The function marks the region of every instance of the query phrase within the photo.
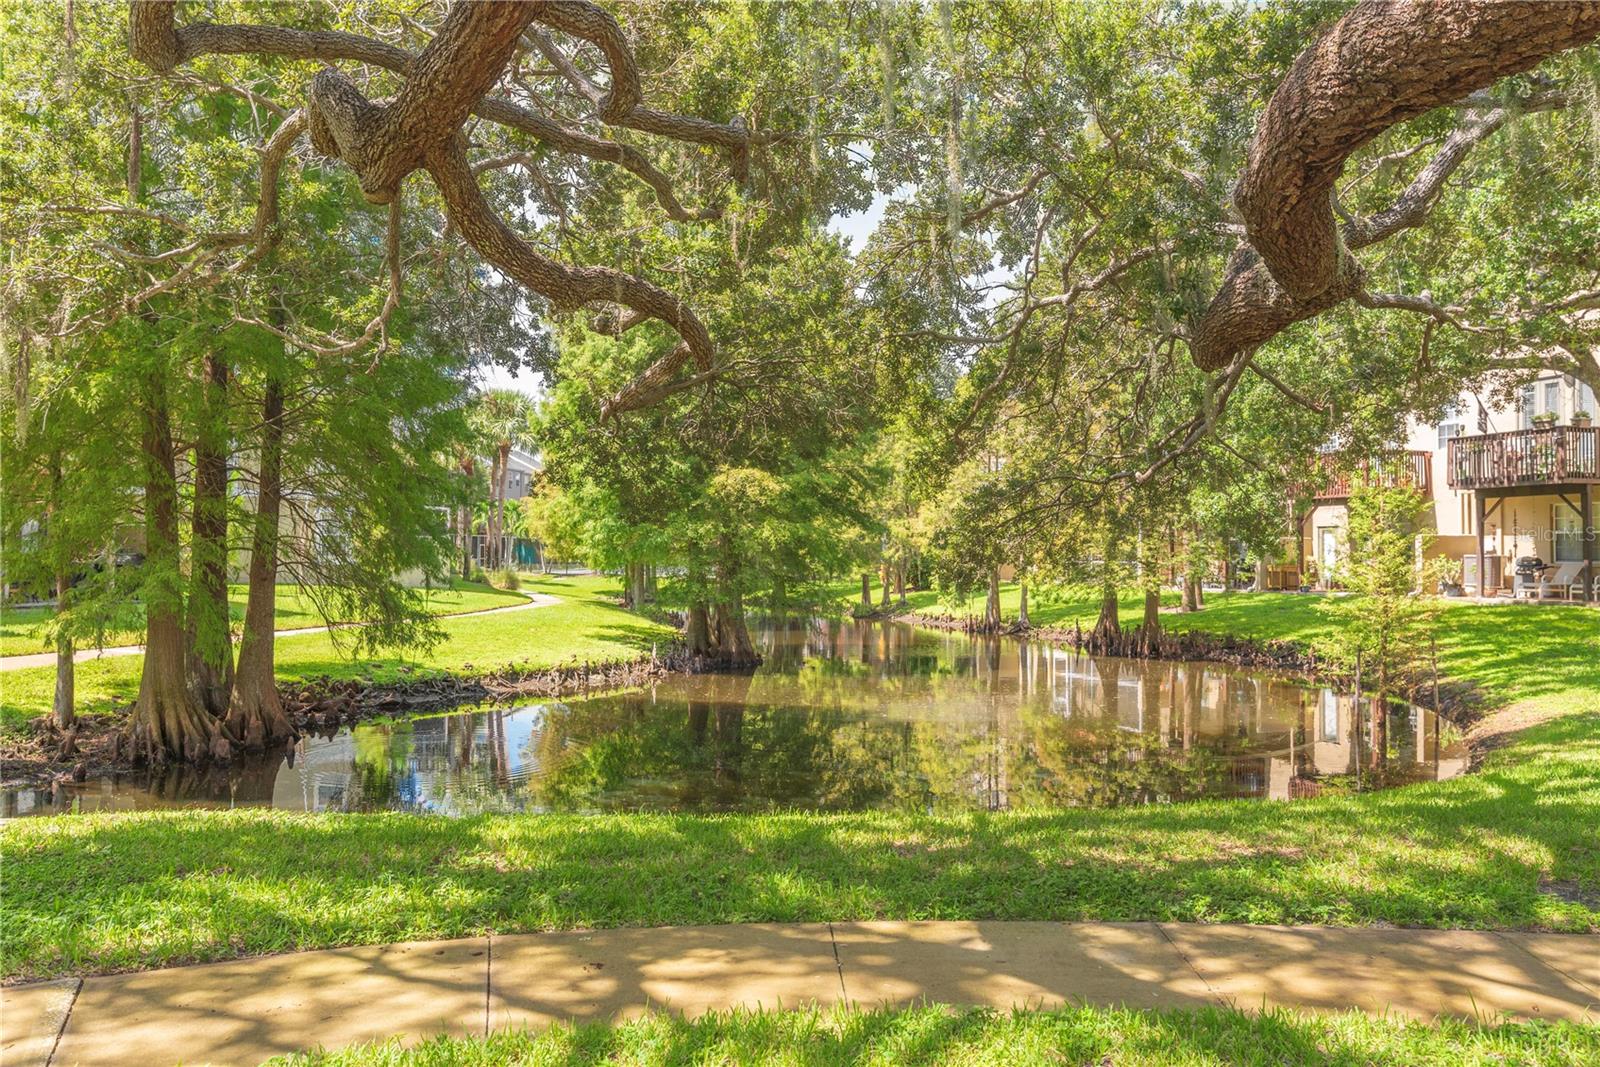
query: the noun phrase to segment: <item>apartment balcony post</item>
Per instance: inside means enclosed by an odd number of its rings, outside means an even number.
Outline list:
[[[1486,516],[1484,493],[1480,490],[1473,491],[1477,540],[1477,594],[1480,599],[1489,595],[1486,589],[1487,571],[1485,526]]]
[[[1580,518],[1580,532],[1582,539],[1584,567],[1583,592],[1583,603],[1588,604],[1593,602],[1595,590],[1596,534],[1593,506],[1593,493],[1590,483],[1585,483],[1581,486],[1580,497],[1582,514]]]

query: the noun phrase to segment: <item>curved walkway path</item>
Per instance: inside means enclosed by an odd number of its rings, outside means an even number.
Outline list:
[[[553,595],[540,593],[521,593],[527,602],[507,606],[444,614],[437,617],[443,619],[504,613],[557,604],[561,599]],[[54,652],[0,657],[0,672],[43,666],[53,666],[57,660]],[[77,650],[74,655],[74,663],[103,658],[115,658],[143,654],[143,645],[131,645]],[[341,629],[360,626],[365,623],[344,623],[340,624],[277,630],[274,637],[284,637],[325,632],[330,629]]]
[[[1049,1007],[1071,1002],[1148,1008],[1216,1005],[1324,1010],[1351,1008],[1430,1020],[1439,1016],[1600,1021],[1600,935],[1229,925],[956,921],[712,926],[545,933],[336,949],[0,989],[4,1028],[0,1060],[9,1065],[255,1064],[270,1056],[320,1045],[329,1049],[400,1034],[411,1041],[442,1033],[465,1035],[556,1021],[626,1018],[657,1009],[695,1015],[713,1009],[930,1001],[964,1005]]]

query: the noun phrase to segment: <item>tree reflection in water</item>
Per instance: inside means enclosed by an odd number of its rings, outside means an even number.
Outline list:
[[[62,797],[7,795],[7,811],[187,803],[250,804],[337,810],[518,811],[868,809],[937,810],[1129,805],[1228,796],[1291,798],[1379,767],[1384,783],[1448,776],[1465,768],[1461,746],[1440,740],[1433,716],[1407,707],[1390,708],[1378,732],[1352,698],[1283,678],[1218,665],[1087,656],[1047,644],[870,623],[787,617],[760,628],[764,665],[753,673],[671,677],[651,690],[367,724],[331,737],[301,741],[292,760],[271,759],[213,774],[177,769],[153,780],[85,783]],[[1375,732],[1388,743],[1376,762],[1369,739]]]

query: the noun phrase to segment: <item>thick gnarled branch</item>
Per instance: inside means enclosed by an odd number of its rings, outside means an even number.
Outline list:
[[[1389,210],[1367,219],[1351,219],[1341,231],[1332,210],[1333,189],[1349,156],[1386,129],[1433,108],[1456,101],[1511,74],[1530,69],[1546,57],[1600,37],[1600,2],[1500,3],[1446,0],[1405,4],[1367,0],[1341,18],[1298,57],[1261,118],[1234,198],[1246,223],[1247,239],[1232,255],[1217,295],[1190,330],[1190,355],[1201,369],[1216,370],[1295,323],[1319,314],[1363,291],[1363,275],[1352,251],[1420,222],[1436,200],[1441,186],[1473,146],[1502,126],[1511,113],[1503,109],[1465,123]],[[1559,100],[1548,96],[1533,109],[1559,106]]]
[[[1339,20],[1298,56],[1260,119],[1235,196],[1250,242],[1270,269],[1276,282],[1297,300],[1311,300],[1346,274],[1329,197],[1348,157],[1388,128],[1506,77],[1529,69],[1551,54],[1586,43],[1600,33],[1600,3],[1449,0],[1409,3],[1368,0]]]
[[[569,267],[543,255],[518,236],[488,205],[467,161],[458,138],[430,155],[427,166],[445,201],[452,222],[483,259],[562,309],[603,302],[624,306],[632,311],[629,326],[650,317],[661,320],[677,332],[683,342],[608,405],[608,414],[644,406],[663,395],[661,389],[691,358],[702,372],[711,369],[715,350],[703,324],[679,298],[639,277],[605,267]]]
[[[158,73],[167,73],[189,59],[208,54],[271,55],[329,63],[348,61],[364,63],[405,77],[417,57],[404,49],[352,33],[256,25],[195,23],[179,28],[174,25],[174,0],[133,0],[130,11],[130,49],[134,57]],[[524,106],[500,97],[484,97],[476,102],[472,110],[482,118],[525,133],[557,150],[620,166],[648,185],[667,214],[677,222],[720,218],[720,209],[688,210],[680,203],[668,179],[639,149],[566,127]],[[741,134],[732,126],[672,117],[675,121],[656,122],[648,114],[642,121],[667,135],[735,150],[737,160],[757,135]]]
[[[655,125],[669,136],[735,148],[735,174],[742,179],[749,138],[737,120],[725,127],[641,108],[637,71],[621,30],[609,14],[582,0],[552,0],[528,3],[499,0],[454,5],[431,43],[417,56],[355,35],[243,26],[174,26],[174,5],[166,0],[135,1],[129,16],[132,54],[158,72],[169,72],[188,58],[205,53],[266,53],[327,60],[355,57],[401,74],[400,91],[388,102],[369,101],[347,76],[329,67],[312,80],[303,121],[317,151],[344,161],[356,174],[363,194],[371,202],[395,205],[405,176],[425,166],[443,195],[450,222],[485,260],[562,309],[602,302],[629,308],[628,324],[658,318],[676,331],[683,341],[606,406],[607,413],[641,407],[679,388],[671,381],[691,359],[705,378],[713,375],[713,345],[702,323],[682,301],[641,278],[604,267],[568,267],[534,250],[490,209],[468,163],[458,128],[471,112],[530,131],[573,151],[613,160],[645,178],[676,217],[691,217],[677,202],[664,178],[634,150],[586,137],[507,102],[484,99],[499,80],[532,19],[592,42],[602,50],[612,68],[611,90],[596,104],[604,121],[641,127]],[[396,266],[385,307],[357,343],[362,343],[386,322],[400,291]],[[388,262],[398,264],[393,247]]]

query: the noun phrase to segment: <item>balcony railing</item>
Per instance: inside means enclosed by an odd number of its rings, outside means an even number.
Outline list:
[[[1454,438],[1449,441],[1448,460],[1448,479],[1452,489],[1502,488],[1570,483],[1600,483],[1600,428],[1565,426]]]
[[[1335,501],[1347,499],[1355,488],[1378,486],[1385,487],[1408,486],[1418,489],[1424,496],[1431,496],[1431,452],[1413,450],[1393,453],[1365,460],[1353,469],[1341,464],[1340,457],[1334,454],[1325,454],[1318,459],[1321,472],[1320,486],[1315,494],[1316,501]]]

